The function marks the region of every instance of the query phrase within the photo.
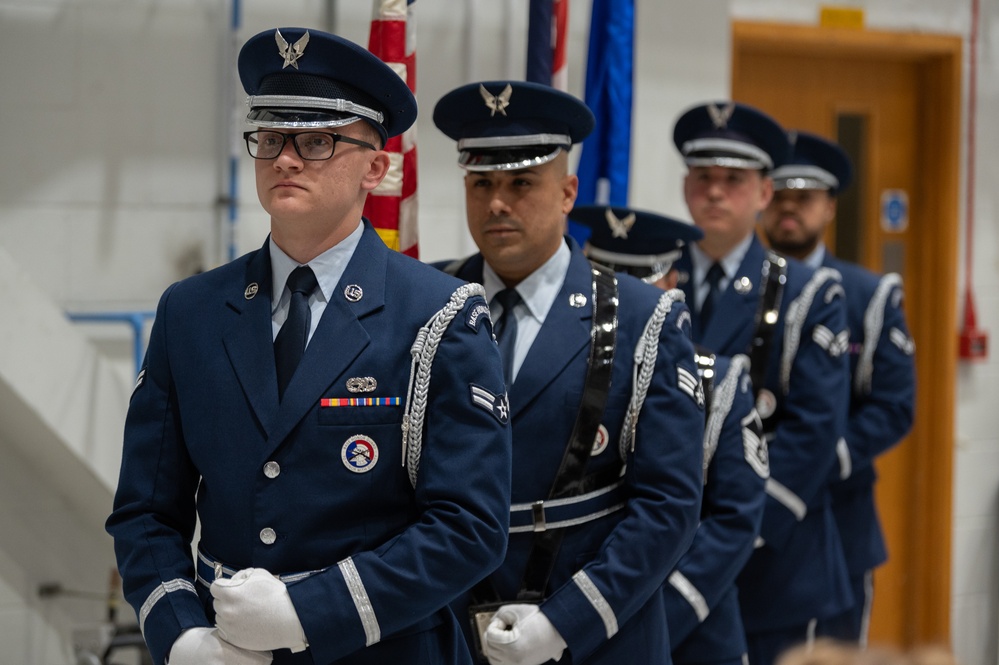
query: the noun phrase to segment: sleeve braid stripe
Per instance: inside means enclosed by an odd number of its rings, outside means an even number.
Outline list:
[[[338,565],[359,616],[365,635],[366,642],[365,646],[367,647],[379,642],[381,638],[380,626],[358,570],[350,557],[341,561]]]
[[[618,631],[619,627],[615,614],[609,604],[596,586],[584,571],[581,570],[572,576],[573,581],[582,592],[603,621],[608,639],[612,638]]]
[[[140,632],[144,634],[144,624],[156,603],[166,596],[169,593],[180,591],[187,591],[198,596],[194,584],[188,580],[180,578],[168,581],[162,583],[153,590],[144,602],[140,609],[138,618],[140,626]]]
[[[678,570],[674,570],[670,575],[668,579],[669,583],[688,601],[695,613],[699,622],[703,622],[709,614],[710,610],[704,597],[694,585]]]

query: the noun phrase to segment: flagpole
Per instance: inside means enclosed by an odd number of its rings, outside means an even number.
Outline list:
[[[504,51],[502,55],[505,65],[504,77],[508,79],[518,79],[520,77],[515,68],[513,55],[516,50],[519,31],[515,31],[514,26],[516,9],[522,5],[522,0],[506,0],[504,14]]]
[[[463,41],[463,78],[465,82],[471,82],[477,80],[478,65],[476,57],[476,50],[474,46],[475,37],[474,39],[476,20],[476,10],[475,5],[477,0],[466,0],[465,5],[465,15]]]

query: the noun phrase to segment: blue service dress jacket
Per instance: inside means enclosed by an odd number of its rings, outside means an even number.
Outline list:
[[[747,649],[735,581],[753,551],[765,505],[764,485],[769,473],[767,450],[755,405],[748,370],[748,358],[715,356],[710,404],[704,436],[705,480],[700,522],[691,545],[663,586],[673,659],[676,665],[716,663],[740,663]]]
[[[219,268],[172,285],[160,299],[146,357],[128,412],[119,485],[107,527],[113,538],[126,599],[134,607],[154,661],[160,665],[176,637],[187,628],[214,624],[209,585],[216,574],[260,567],[284,578],[310,647],[299,655],[277,650],[274,663],[470,663],[468,652],[447,602],[499,565],[505,550],[509,515],[510,435],[501,365],[482,292],[387,248],[366,220],[363,235],[280,403],[272,343],[270,258],[267,246]],[[418,331],[434,318],[425,338],[419,364],[412,352]],[[200,519],[201,537],[195,562],[190,551],[196,517]],[[407,446],[403,444],[404,414],[409,416]]]
[[[649,337],[657,350],[650,384],[637,424],[634,446],[625,444],[623,476],[605,493],[594,492],[592,499],[563,508],[545,508],[547,523],[576,519],[583,523],[568,527],[557,556],[541,608],[569,646],[558,664],[670,663],[668,634],[660,586],[691,540],[698,519],[702,487],[703,402],[689,338],[689,312],[681,301],[673,303],[657,337]],[[534,541],[530,505],[547,497],[566,448],[581,401],[588,360],[592,315],[590,263],[574,240],[566,237],[572,253],[565,281],[509,391],[513,434],[513,462],[511,531],[506,558],[489,580],[501,600],[515,602]],[[629,276],[619,275],[618,326],[610,389],[597,441],[587,468],[588,476],[622,467],[621,429],[632,398],[636,346],[664,293]],[[482,280],[483,258],[474,254],[457,275],[474,283]],[[467,593],[453,603],[457,615],[466,615],[471,599]]]
[[[830,506],[829,475],[836,459],[836,446],[844,431],[848,393],[847,331],[842,287],[833,272],[819,273],[796,261],[788,260],[786,281],[757,404],[768,443],[770,476],[766,484],[767,499],[758,544],[737,582],[746,633],[772,631],[807,624],[811,619],[832,616],[851,606],[852,599],[840,541]],[[720,355],[749,354],[754,332],[765,249],[755,235],[735,275],[715,304],[715,314],[704,331],[694,316],[693,341]],[[686,250],[677,263],[688,302],[692,302],[691,259]]]
[[[839,463],[834,467],[832,491],[833,509],[843,544],[847,567],[854,579],[886,561],[887,553],[875,505],[874,486],[877,476],[874,459],[898,444],[911,429],[915,411],[915,384],[914,347],[906,322],[902,304],[903,293],[901,279],[897,274],[877,275],[857,265],[836,258],[826,251],[822,264],[839,271],[846,294],[847,318],[850,331],[851,395],[845,445],[839,448]]]

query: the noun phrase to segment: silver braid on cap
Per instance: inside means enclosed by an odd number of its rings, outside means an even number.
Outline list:
[[[632,383],[632,394],[619,438],[619,452],[622,460],[626,460],[628,453],[634,450],[638,417],[645,401],[655,368],[658,353],[661,330],[674,302],[683,302],[685,298],[683,292],[678,289],[672,289],[662,294],[646,325],[642,335],[635,347]]]
[[[477,295],[485,298],[484,288],[480,284],[471,283],[460,286],[452,295],[448,303],[431,317],[428,321],[418,332],[411,349],[412,360],[410,377],[402,425],[402,445],[403,465],[406,466],[411,486],[416,487],[422,449],[423,432],[432,367],[438,346],[450,323],[463,308],[468,298]]]

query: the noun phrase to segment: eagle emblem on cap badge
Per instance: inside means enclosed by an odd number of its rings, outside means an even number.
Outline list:
[[[735,109],[734,103],[730,103],[723,108],[719,108],[714,104],[707,105],[707,111],[716,129],[725,129]]]
[[[279,30],[275,30],[275,36],[276,42],[279,49],[279,54],[283,57],[284,61],[282,70],[290,65],[297,69],[299,68],[297,62],[303,55],[310,38],[310,34],[307,30],[302,37],[292,45],[282,36]]]
[[[635,223],[636,219],[635,213],[631,213],[622,219],[618,219],[611,209],[607,208],[605,212],[605,216],[612,234],[613,238],[621,238],[627,240],[629,231]]]
[[[485,103],[486,107],[490,109],[490,117],[493,117],[498,112],[505,116],[507,106],[509,105],[513,90],[511,85],[507,84],[505,88],[497,95],[492,95],[481,83],[479,89]]]

